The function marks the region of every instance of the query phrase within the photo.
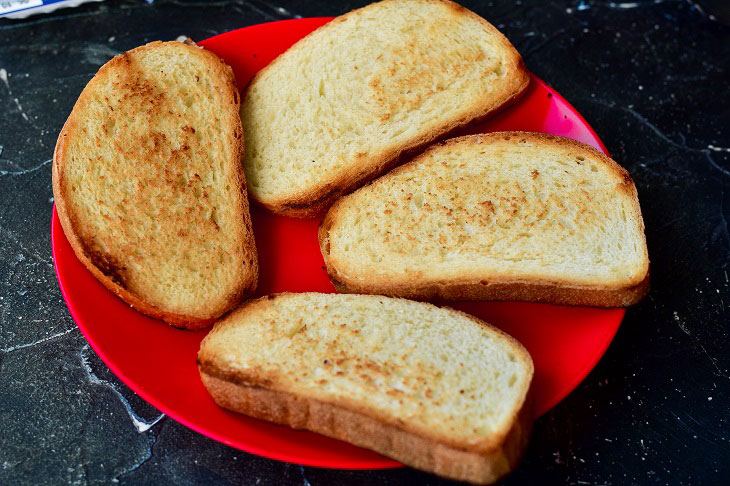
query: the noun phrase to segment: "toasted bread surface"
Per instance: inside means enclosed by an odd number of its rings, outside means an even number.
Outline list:
[[[455,310],[407,300],[375,296],[304,293],[275,295],[248,302],[218,322],[201,344],[198,361],[203,381],[219,405],[245,414],[314,431],[378,451],[414,467],[461,480],[490,483],[512,470],[527,444],[532,418],[528,393],[534,370],[529,354],[517,341],[480,320]]]
[[[340,291],[381,294],[422,299],[473,300],[522,300],[574,305],[621,306],[637,303],[649,289],[649,261],[636,188],[627,171],[599,151],[570,139],[530,132],[499,132],[452,139],[431,148],[417,158],[339,201],[331,208],[320,227],[320,245],[330,277]]]
[[[54,154],[53,184],[56,207],[65,233],[79,260],[107,287],[142,312],[181,327],[195,328],[208,325],[257,286],[258,265],[249,212],[245,181],[242,169],[243,134],[238,113],[239,99],[232,70],[214,54],[192,44],[176,42],[154,42],[124,53],[105,64],[83,90],[60,134]]]
[[[248,142],[244,165],[252,197],[271,210],[292,216],[307,217],[321,213],[340,195],[347,193],[394,166],[404,152],[414,150],[459,127],[493,112],[516,98],[529,84],[529,76],[518,53],[505,37],[483,18],[448,0],[385,0],[336,18],[298,42],[259,73],[247,89],[240,111]]]

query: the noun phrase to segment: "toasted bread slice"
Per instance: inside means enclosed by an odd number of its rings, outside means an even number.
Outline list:
[[[414,467],[456,479],[478,483],[491,483],[513,469],[526,445],[532,420],[528,393],[534,370],[529,353],[512,337],[465,313],[424,303],[378,296],[305,293],[272,295],[247,303],[218,322],[202,343],[197,361],[203,382],[219,405],[251,416],[306,429],[369,448]]]
[[[648,290],[649,261],[636,188],[627,171],[601,152],[573,140],[544,134],[523,132],[500,132],[452,139],[428,149],[421,156],[339,201],[331,208],[320,226],[319,239],[327,270],[338,291],[372,293],[421,299],[469,300],[519,300],[590,306],[625,306],[639,301]]]
[[[244,165],[252,197],[273,211],[299,217],[309,217],[323,212],[337,197],[354,189],[396,165],[401,154],[424,145],[454,129],[491,113],[515,99],[529,84],[529,76],[518,53],[506,38],[484,19],[457,4],[444,0],[385,0],[336,18],[298,42],[258,74],[248,88],[240,111],[248,142]]]
[[[53,160],[53,187],[57,211],[65,233],[79,260],[108,288],[139,311],[179,327],[196,328],[206,325],[235,305],[257,285],[258,265],[242,168],[243,134],[238,112],[239,98],[232,70],[214,54],[199,47],[179,42],[154,42],[118,56],[105,64],[83,90],[58,138]]]

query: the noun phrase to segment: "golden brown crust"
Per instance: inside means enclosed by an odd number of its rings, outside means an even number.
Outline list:
[[[504,428],[475,443],[463,443],[436,435],[432,430],[394,419],[386,411],[370,410],[344,396],[329,402],[278,389],[277,375],[264,373],[259,368],[233,369],[218,366],[217,357],[205,351],[204,342],[197,361],[202,381],[217,403],[225,408],[257,418],[312,431],[374,450],[410,466],[454,479],[483,484],[492,483],[512,470],[518,462],[526,447],[532,425],[532,391],[529,387],[532,379],[527,379],[521,394],[524,400],[516,405]],[[268,309],[272,300],[296,297],[296,294],[285,293],[272,295],[248,302],[228,316],[226,320],[240,317],[242,313],[259,313]],[[509,344],[519,360],[529,365],[529,374],[531,378],[533,371],[531,358],[525,349],[511,337],[475,317],[450,309],[479,325],[488,327],[502,336]],[[212,333],[218,330],[217,324]]]
[[[448,436],[439,435],[431,429],[415,423],[404,423],[387,414],[365,407],[360,403],[341,396],[333,405],[367,416],[410,433],[427,438],[434,442],[480,454],[488,453],[504,441],[508,434],[507,429],[493,431],[490,435],[477,442],[467,445]],[[208,351],[203,341],[198,357],[198,366],[207,373],[234,384],[244,386],[263,387],[276,391],[286,391],[278,389],[278,380],[276,374],[266,373],[258,367],[244,369],[224,367],[217,364],[218,357]],[[521,394],[526,397],[528,393],[527,387],[532,380],[534,370],[531,357],[523,345],[510,335],[484,321],[464,312],[446,306],[442,308],[467,319],[479,326],[487,328],[493,333],[499,335],[501,340],[507,343],[519,362],[529,364],[529,379],[525,380],[526,386],[521,390]],[[213,335],[219,327],[231,320],[244,319],[246,315],[260,315],[268,311],[275,299],[296,299],[302,294],[284,292],[249,300],[233,311],[216,324],[209,336]],[[517,409],[515,409],[509,423],[517,416]],[[396,298],[392,300],[408,301],[406,299]],[[426,303],[435,308],[439,307]]]
[[[396,419],[383,410],[372,410],[343,396],[328,402],[279,389],[277,375],[264,373],[257,367],[242,369],[218,366],[217,356],[207,352],[203,342],[198,359],[198,366],[204,384],[218,404],[228,409],[258,418],[316,432],[374,450],[411,466],[455,479],[484,484],[492,483],[515,468],[526,446],[532,425],[532,392],[529,387],[531,379],[527,379],[520,395],[524,399],[516,405],[503,430],[498,430],[478,442],[466,443],[438,435],[430,429]],[[530,355],[514,338],[478,319],[462,312],[449,309],[477,324],[495,330],[509,345],[518,360],[529,365],[530,378],[533,372]],[[283,293],[271,295],[246,303],[225,319],[239,318],[241,314],[260,313],[268,308],[274,299],[296,298],[296,294]]]
[[[329,232],[339,216],[340,210],[348,198],[341,198],[332,206],[320,224],[318,235],[320,247],[330,279],[339,292],[378,294],[403,297],[420,300],[504,300],[527,301],[580,306],[619,307],[632,305],[638,302],[648,293],[650,284],[648,256],[645,249],[644,259],[647,265],[632,282],[616,287],[601,285],[573,285],[550,280],[501,277],[486,279],[468,279],[421,282],[414,278],[406,284],[373,278],[363,282],[348,278],[339,272],[330,255]],[[481,142],[499,138],[520,138],[529,137],[534,140],[565,146],[584,153],[588,157],[596,158],[609,167],[623,182],[619,189],[627,191],[631,199],[636,218],[640,226],[640,233],[644,235],[644,226],[635,185],[628,172],[616,162],[595,148],[574,140],[549,134],[515,131],[471,135],[447,140],[431,147],[422,156],[440,147],[467,141]],[[416,159],[382,176],[381,181],[394,177],[414,163]]]
[[[109,257],[91,249],[80,237],[81,215],[73,214],[68,203],[64,168],[67,161],[67,138],[77,123],[79,109],[91,95],[89,86],[107,71],[116,67],[130,64],[130,54],[158,47],[163,42],[155,41],[119,55],[103,65],[81,94],[59,135],[53,156],[52,173],[52,182],[56,209],[65,234],[77,258],[103,285],[135,309],[147,315],[164,321],[176,327],[191,329],[199,329],[209,326],[220,314],[204,318],[176,313],[161,309],[145,301],[143,297],[128,290],[118,272],[119,264]],[[233,307],[255,289],[258,279],[258,264],[249,211],[247,194],[242,164],[244,140],[240,119],[237,115],[240,99],[232,69],[213,53],[198,47],[191,41],[183,44],[205,57],[207,62],[214,66],[223,80],[222,86],[227,87],[227,96],[234,107],[228,120],[221,121],[234,127],[237,159],[237,180],[241,188],[239,205],[243,216],[243,231],[246,242],[244,251],[246,260],[250,266],[250,273],[242,276],[237,288],[224,298],[223,307],[227,310]]]
[[[224,408],[260,419],[290,426],[297,429],[305,429],[376,451],[412,467],[453,479],[480,484],[491,484],[510,472],[518,463],[525,450],[532,425],[532,414],[527,401],[518,413],[517,418],[501,444],[488,453],[482,454],[456,448],[402,430],[397,427],[383,423],[366,415],[331,404],[298,396],[290,393],[270,390],[260,387],[232,383],[202,369],[200,373],[204,384],[217,403]]]
[[[499,38],[504,49],[509,52],[514,67],[515,89],[489,105],[475,103],[467,113],[458,118],[444,120],[440,128],[423,134],[406,144],[391,149],[377,156],[364,159],[356,166],[340,173],[323,175],[319,186],[309,191],[284,199],[269,201],[256,200],[264,207],[276,213],[299,218],[311,218],[322,214],[340,197],[387,172],[435,141],[446,137],[451,133],[472,123],[481,121],[511,105],[524,93],[530,81],[530,76],[519,53],[505,36],[489,22],[475,13],[456,3],[449,0],[424,0],[431,3],[445,4],[460,15],[466,15],[476,20],[488,31]],[[371,8],[373,4],[349,12],[316,29],[295,44],[292,48],[316,32],[324,31],[354,15],[364,8]],[[263,74],[280,59],[280,55],[255,75],[245,92],[244,99],[248,97],[250,89]],[[383,2],[396,2],[399,0],[383,0]]]
[[[491,281],[481,280],[433,283],[419,286],[378,286],[377,291],[368,285],[357,286],[357,284],[345,285],[330,276],[331,280],[338,292],[347,293],[376,293],[388,296],[396,296],[418,300],[471,301],[520,301],[546,303],[562,305],[603,307],[623,307],[636,304],[648,293],[650,286],[650,278],[648,273],[642,282],[632,287],[615,289],[598,289],[587,286],[577,286],[571,287],[558,283],[519,281]]]

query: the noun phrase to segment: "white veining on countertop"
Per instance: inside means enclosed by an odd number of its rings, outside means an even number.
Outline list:
[[[83,58],[84,62],[97,66],[100,66],[107,62],[115,56],[121,53],[121,51],[112,48],[105,44],[93,43],[88,43],[83,50]]]
[[[13,243],[25,254],[32,256],[35,260],[46,265],[51,268],[53,268],[53,264],[49,254],[47,257],[38,252],[31,251],[30,249],[26,247],[15,237],[13,233],[4,227],[0,226],[0,235],[2,235],[9,239]]]
[[[302,477],[303,486],[311,486],[311,484],[306,476],[305,470],[303,466],[301,465],[299,465],[299,469]]]
[[[716,376],[725,378],[730,379],[730,375],[724,373],[719,367],[715,358],[709,354],[704,345],[698,341],[697,343],[712,364],[716,371]]]
[[[245,2],[244,6],[253,10],[266,18],[273,20],[281,20],[282,18],[302,18],[300,14],[295,14],[283,7],[268,3],[264,1],[265,2]],[[234,9],[238,6],[234,5],[232,6]]]
[[[730,148],[724,147],[720,147],[709,144],[707,147],[707,149],[718,152],[730,152]]]
[[[611,8],[624,9],[637,8],[640,4],[637,2],[610,2],[606,5]],[[655,2],[658,3],[660,2]]]
[[[153,456],[152,448],[156,442],[156,436],[153,435],[148,447],[145,452],[142,458],[129,467],[112,478],[111,482],[116,484],[120,482],[120,478],[125,475],[135,471],[149,460]]]
[[[701,150],[704,152],[705,157],[708,161],[713,167],[721,172],[725,175],[730,177],[730,171],[727,170],[722,167],[714,160],[709,151],[705,150]]]
[[[75,326],[74,328],[68,329],[59,333],[48,336],[32,342],[13,346],[4,349],[0,349],[0,352],[6,353],[10,353],[14,351],[31,347],[51,341],[68,334],[78,329]]]
[[[528,59],[531,55],[552,43],[562,36],[567,34],[569,30],[562,28],[548,35],[540,32],[539,36],[534,36],[534,32],[529,32],[523,36],[522,40],[534,38],[540,38],[539,42],[533,46],[520,49],[524,58]]]
[[[686,3],[690,5],[695,10],[707,18],[713,21],[718,21],[715,16],[706,12],[699,3],[689,0],[654,0],[651,2],[612,2],[598,3],[582,0],[574,7],[569,7],[565,9],[566,13],[571,14],[582,11],[589,10],[594,7],[598,9],[603,8],[618,10],[628,10],[645,7],[650,7],[661,4],[670,2],[679,4]]]
[[[684,319],[682,319],[677,311],[673,311],[673,318],[676,323],[682,332],[683,332],[688,336],[692,337],[692,341],[697,345],[708,358],[715,369],[715,375],[719,377],[730,379],[730,375],[729,375],[721,370],[717,363],[717,359],[710,355],[710,354],[700,340],[692,336],[692,332],[688,328]]]
[[[677,311],[673,311],[673,317],[678,326],[683,332],[689,336],[691,333],[679,316]]]
[[[616,2],[594,3],[581,0],[575,8],[576,11],[582,11],[591,9],[592,7],[601,8],[605,8],[621,10],[633,9],[641,7],[647,7],[660,4],[671,1],[679,3],[685,0],[655,0],[649,3],[635,2]],[[566,9],[567,13],[572,13],[573,9],[571,8]]]
[[[151,421],[142,421],[136,420],[132,416],[133,422],[139,433],[144,433],[163,419],[167,416],[164,414],[160,414],[158,417]]]
[[[165,417],[165,414],[161,414],[155,419],[151,421],[144,420],[133,410],[130,404],[118,389],[116,385],[108,381],[101,379],[95,375],[88,360],[88,352],[91,347],[87,344],[82,347],[79,353],[80,360],[88,378],[90,383],[105,386],[109,388],[115,393],[122,403],[133,424],[139,433],[143,433],[147,431]]]
[[[5,68],[0,68],[0,79],[5,85],[8,91],[9,97],[14,100],[15,105],[23,118],[30,124],[35,128],[38,128],[32,120],[28,116],[23,109],[21,104],[18,98],[14,96],[12,90],[10,86],[9,79],[10,74],[6,70]]]
[[[0,144],[0,163],[11,166],[16,169],[18,170],[22,170],[22,166],[21,168],[16,162],[6,159],[2,159],[2,154],[4,150],[4,146]],[[0,174],[2,172],[1,168],[0,170]]]
[[[636,110],[629,106],[621,106],[614,103],[601,100],[595,98],[591,98],[587,101],[594,103],[613,109],[617,109],[629,113],[644,126],[648,128],[658,136],[663,141],[674,147],[691,152],[702,153],[711,166],[726,176],[730,177],[730,171],[722,167],[716,162],[712,156],[711,151],[720,151],[709,148],[697,148],[687,145],[684,141],[681,143],[672,139],[663,132],[649,120]]]
[[[291,12],[284,8],[279,6],[274,6],[274,9],[280,14],[288,17],[297,18],[301,18],[301,15],[292,14]]]
[[[137,470],[149,460],[153,457],[154,451],[154,446],[156,445],[158,438],[158,434],[152,431],[148,434],[144,434],[147,440],[147,446],[142,456],[136,459],[134,463],[124,469],[111,478],[111,483],[119,483],[122,477]],[[160,421],[160,420],[166,416],[163,414],[150,424],[150,427]],[[146,432],[149,427],[148,428],[140,432]]]
[[[11,176],[15,176],[24,175],[38,170],[52,162],[52,159],[49,159],[31,168],[17,171],[0,170],[0,176],[10,175]]]

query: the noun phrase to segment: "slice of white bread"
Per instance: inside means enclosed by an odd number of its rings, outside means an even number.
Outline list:
[[[422,146],[454,129],[493,112],[516,98],[529,84],[529,76],[518,53],[506,38],[487,21],[465,8],[446,0],[385,0],[338,17],[301,40],[257,74],[245,94],[240,113],[248,142],[244,165],[252,197],[273,211],[299,217],[308,217],[321,213],[340,195],[347,193],[396,165],[403,152]]]
[[[514,468],[527,443],[532,420],[528,394],[534,367],[529,354],[514,338],[465,313],[420,302],[378,296],[307,293],[273,295],[248,302],[218,322],[202,343],[197,361],[203,382],[219,405],[247,415],[313,431],[369,448],[406,464],[447,477],[478,483],[491,483]]]
[[[196,328],[208,325],[255,289],[258,275],[258,262],[251,226],[242,162],[243,134],[238,112],[240,100],[232,70],[214,54],[194,45],[177,42],[154,42],[118,56],[105,64],[83,90],[58,138],[53,160],[53,186],[56,208],[66,236],[80,261],[108,288],[139,311],[179,327]]]
[[[610,158],[587,145],[568,139],[539,133],[499,132],[455,138],[434,146],[410,162],[335,203],[319,227],[320,247],[331,279],[339,291],[390,295],[421,299],[470,300],[518,300],[589,306],[623,306],[635,303],[648,291],[649,260],[636,188],[627,171]]]

